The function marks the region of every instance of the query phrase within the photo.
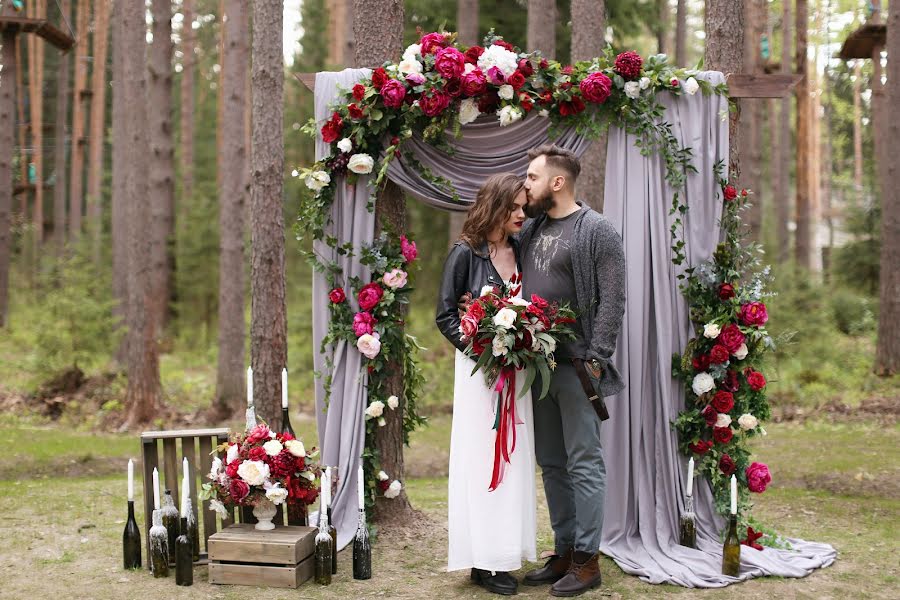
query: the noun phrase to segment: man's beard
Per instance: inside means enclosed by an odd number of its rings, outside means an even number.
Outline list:
[[[548,190],[543,196],[534,196],[528,195],[528,201],[524,209],[525,214],[530,218],[536,218],[550,210],[554,205],[553,194]]]

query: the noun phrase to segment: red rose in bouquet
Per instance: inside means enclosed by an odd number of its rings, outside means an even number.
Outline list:
[[[452,79],[460,77],[462,75],[466,61],[465,57],[460,51],[453,47],[446,47],[438,50],[435,57],[434,67],[439,74],[446,79]]]
[[[443,91],[447,94],[452,98],[456,98],[460,96],[462,92],[461,82],[459,78],[453,79],[447,81],[443,87]]]
[[[761,391],[766,385],[766,380],[762,373],[749,368],[745,373],[746,380],[753,391]]]
[[[485,312],[483,305],[478,300],[474,300],[469,306],[467,310],[467,314],[473,317],[477,322],[484,318]]]
[[[761,302],[751,302],[741,306],[739,315],[741,320],[745,325],[754,326],[763,326],[768,320],[767,310],[765,304]]]
[[[384,292],[380,285],[373,281],[372,283],[366,284],[359,292],[357,297],[360,308],[364,311],[369,311],[376,306],[383,296]]]
[[[425,115],[431,117],[439,116],[450,104],[450,96],[440,91],[433,90],[422,95],[419,101],[419,105]]]
[[[329,298],[332,303],[337,304],[343,303],[346,299],[346,294],[342,288],[334,288],[329,294]]]
[[[428,54],[432,54],[438,51],[442,48],[446,46],[447,42],[446,38],[442,33],[432,32],[422,37],[420,41],[421,49],[421,53],[423,57]]]
[[[482,93],[486,90],[487,82],[485,77],[480,69],[475,69],[465,74],[461,77],[461,88],[463,95],[470,97],[475,97]]]
[[[733,459],[726,453],[720,457],[718,466],[721,472],[726,476],[730,476],[734,473],[736,469],[736,465]]]
[[[233,478],[237,476],[237,470],[243,461],[236,459],[227,465],[225,472],[228,477]]]
[[[522,73],[525,78],[532,76],[534,72],[534,68],[530,60],[526,58],[518,60],[518,71]]]
[[[705,420],[708,426],[712,427],[716,423],[718,412],[712,405],[708,405],[701,411],[701,415]]]
[[[767,486],[771,481],[771,476],[767,466],[763,463],[753,462],[745,471],[748,483],[748,487],[751,492],[757,493],[761,493],[765,491]]]
[[[499,46],[511,52],[515,52],[515,47],[510,43],[503,40],[496,40],[491,44],[494,45]]]
[[[559,107],[559,111],[562,116],[571,116],[582,112],[585,108],[584,102],[577,96],[573,96],[572,100],[560,102]]]
[[[354,103],[352,103],[347,106],[349,115],[353,119],[362,119],[364,116],[364,111]]]
[[[343,122],[339,113],[334,112],[331,119],[328,120],[321,130],[322,139],[326,143],[332,143],[341,137],[343,126]]]
[[[737,325],[732,323],[723,327],[717,340],[727,349],[729,353],[735,353],[745,342],[745,337]]]
[[[515,90],[519,90],[525,84],[526,80],[524,75],[520,72],[516,71],[508,78],[508,82]]]
[[[362,101],[365,96],[365,86],[361,84],[355,84],[352,89],[352,94],[354,99],[358,101]]]
[[[718,390],[711,401],[711,405],[720,413],[727,413],[733,410],[734,404],[733,394],[730,392],[722,390]]]
[[[476,65],[479,57],[484,53],[485,49],[483,47],[475,45],[468,48],[465,53],[466,61],[471,64]]]
[[[490,90],[476,98],[476,103],[478,108],[481,113],[489,113],[494,111],[499,104],[500,100],[496,90]]]
[[[527,114],[533,109],[534,104],[530,96],[526,93],[520,93],[520,104]]]
[[[719,287],[718,295],[721,300],[727,300],[735,296],[735,291],[733,286],[729,283],[724,283]]]
[[[383,85],[390,79],[387,73],[384,68],[380,67],[374,70],[372,74],[372,82],[373,86],[376,90],[380,90]]]
[[[733,430],[729,427],[713,427],[713,437],[717,443],[724,445],[730,442],[733,436]]]
[[[711,364],[720,364],[724,363],[728,361],[730,357],[730,353],[724,346],[720,344],[716,344],[711,350],[709,356],[709,360]]]
[[[736,198],[738,194],[737,190],[734,186],[730,185],[726,185],[723,189],[723,195],[726,201],[732,201]]]
[[[730,392],[737,392],[740,385],[737,372],[732,370],[728,370],[723,381],[722,388]]]
[[[237,503],[241,503],[246,498],[249,493],[250,489],[249,485],[241,479],[232,479],[230,483],[229,493],[232,499]]]
[[[691,451],[699,455],[704,455],[712,446],[713,442],[708,440],[699,440],[698,442],[689,444],[688,446]]]
[[[460,332],[466,340],[471,339],[478,331],[478,320],[470,314],[466,314],[461,320],[460,328]]]
[[[612,80],[606,75],[600,72],[595,72],[590,74],[580,82],[579,87],[585,100],[597,104],[605,102],[610,97],[612,86]]]
[[[258,461],[265,461],[267,455],[265,450],[261,446],[257,446],[250,449],[248,453],[248,459]]]
[[[641,72],[643,61],[642,57],[637,53],[633,51],[627,51],[618,55],[615,60],[614,67],[616,71],[626,79],[635,79],[639,77]]]
[[[692,366],[695,371],[702,372],[707,370],[710,364],[711,360],[709,355],[705,354],[701,354],[692,358]]]
[[[400,82],[394,79],[390,79],[381,87],[380,92],[385,106],[392,108],[400,108],[403,104],[406,94],[406,87]]]

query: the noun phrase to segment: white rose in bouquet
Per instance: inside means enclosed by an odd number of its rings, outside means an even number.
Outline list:
[[[502,108],[499,114],[499,119],[501,127],[505,127],[522,119],[523,114],[521,110],[513,106],[507,105]]]
[[[646,89],[650,86],[651,82],[650,78],[646,77],[642,77],[639,81],[639,85],[641,90],[645,90]]]
[[[273,486],[266,491],[266,497],[276,505],[279,505],[285,502],[288,496],[288,490],[282,487],[275,487]]]
[[[377,479],[380,481],[385,481],[389,479],[389,477],[382,469],[377,475]]]
[[[412,74],[421,74],[423,70],[423,64],[413,58],[405,58],[399,63],[398,67],[399,71],[405,75]]]
[[[729,427],[732,421],[732,419],[728,414],[718,413],[715,425],[717,427]]]
[[[720,333],[720,325],[713,323],[709,323],[704,326],[703,336],[709,339],[714,339],[718,337]]]
[[[690,77],[684,82],[683,87],[684,91],[689,95],[694,95],[699,89],[699,84],[694,77]]]
[[[511,100],[515,94],[514,89],[510,84],[506,84],[500,86],[498,90],[498,95],[501,99],[506,100]]]
[[[357,339],[357,349],[369,359],[373,359],[380,353],[381,343],[376,334],[364,334]]]
[[[702,372],[695,376],[692,382],[692,389],[695,394],[699,396],[710,391],[715,387],[715,383],[713,377],[706,372]]]
[[[343,138],[337,143],[337,147],[344,153],[350,152],[352,148],[352,141],[348,138]]]
[[[363,153],[359,153],[351,156],[347,166],[350,171],[357,174],[367,174],[371,173],[374,165],[374,160],[370,155]]]
[[[406,48],[402,56],[402,59],[417,60],[417,55],[421,54],[421,44],[412,44]]]
[[[758,426],[758,419],[751,414],[745,413],[738,418],[738,423],[742,430],[748,431],[754,429]]]
[[[477,104],[474,99],[468,98],[462,101],[460,106],[459,117],[460,124],[464,125],[475,121],[480,114]]]
[[[269,478],[270,474],[269,466],[265,463],[261,461],[245,460],[240,465],[237,470],[238,476],[248,484],[257,486],[262,485]]]
[[[396,409],[399,405],[399,400],[397,396],[393,395],[388,398],[387,402],[388,406],[392,409]]]
[[[214,457],[212,463],[211,469],[207,477],[212,480],[216,480],[222,468],[222,460],[218,457]]]
[[[270,440],[263,445],[263,448],[268,456],[277,456],[283,450],[283,446],[280,441],[276,440]]]
[[[307,176],[305,180],[306,186],[310,189],[317,192],[328,185],[331,181],[330,175],[325,171],[314,171]]]
[[[493,293],[494,289],[494,286],[490,285],[484,285],[481,289],[479,295],[480,296],[485,296],[485,295]]]
[[[306,453],[305,448],[302,441],[294,439],[289,441],[285,442],[285,446],[289,453],[296,457],[305,457]]]
[[[743,360],[747,356],[748,352],[748,348],[745,342],[734,352],[734,356],[739,360]]]
[[[366,416],[372,418],[376,418],[382,416],[384,409],[384,403],[376,400],[370,403],[370,405],[366,408],[365,412]]]
[[[522,298],[518,297],[514,297],[509,300],[512,305],[521,306],[525,307],[530,306],[531,302]]]
[[[517,319],[517,312],[509,308],[502,308],[493,318],[493,323],[499,327],[505,329],[509,329],[513,327]]]
[[[641,88],[639,83],[635,81],[630,81],[625,83],[624,89],[626,96],[632,99],[636,99],[640,96]]]
[[[402,489],[402,484],[397,480],[393,480],[387,490],[383,493],[386,498],[392,499],[397,497]]]
[[[508,353],[508,348],[504,342],[503,337],[498,335],[499,336],[495,336],[492,342],[492,352],[493,356],[497,357],[505,355]]]
[[[229,464],[239,457],[239,446],[236,444],[230,444],[227,450],[226,455],[226,464]]]

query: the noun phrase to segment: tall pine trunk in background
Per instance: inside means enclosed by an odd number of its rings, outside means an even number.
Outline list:
[[[812,255],[810,183],[810,162],[809,149],[810,125],[809,121],[810,111],[810,90],[807,54],[808,17],[806,0],[797,0],[795,23],[796,39],[795,58],[797,72],[802,78],[796,87],[797,105],[796,104],[797,122],[796,136],[797,144],[795,221],[795,258],[797,265],[806,269],[811,268]]]
[[[657,6],[657,21],[656,28],[657,52],[663,54],[668,54],[668,49],[667,36],[669,27],[670,13],[670,9],[668,4],[668,0],[656,0]],[[574,28],[575,22],[573,18],[572,23]],[[602,35],[602,30],[599,35]]]
[[[223,31],[222,110],[223,116],[219,126],[222,142],[218,143],[220,195],[219,224],[220,229],[218,335],[219,345],[216,392],[213,407],[214,417],[225,418],[239,410],[244,399],[245,345],[244,284],[245,280],[244,229],[248,175],[247,149],[245,145],[245,107],[247,103],[245,82],[248,72],[249,8],[244,0],[227,0],[224,5],[226,18]],[[261,384],[260,377],[255,377],[255,389]]]
[[[180,159],[182,186],[179,213],[179,229],[183,227],[183,222],[187,215],[193,194],[194,180],[193,164],[194,160],[194,133],[196,56],[195,58],[196,35],[193,28],[194,15],[193,10],[194,0],[182,0],[182,27],[181,31],[182,67],[180,87],[180,142],[181,154]]]
[[[148,50],[147,81],[147,113],[150,143],[148,192],[153,200],[150,208],[151,220],[149,224],[151,273],[150,294],[153,301],[153,316],[158,334],[162,336],[165,330],[171,286],[171,276],[174,259],[173,247],[174,239],[174,149],[172,119],[173,44],[171,34],[172,7],[171,0],[151,0],[153,41]]]
[[[150,217],[150,208],[145,161],[149,143],[147,115],[146,77],[146,22],[143,2],[136,3],[125,0],[121,6],[120,21],[123,51],[123,82],[126,116],[126,146],[115,150],[126,158],[120,167],[126,169],[126,198],[129,232],[128,292],[129,296],[127,321],[129,342],[128,347],[126,405],[127,425],[132,427],[148,423],[157,416],[161,393],[156,325],[153,317],[154,301],[151,294],[150,233],[147,226]]]
[[[357,42],[356,51],[357,64],[379,64],[387,60],[398,60],[402,49],[402,36],[404,20],[404,3],[399,0],[354,0],[354,31]],[[380,456],[382,469],[400,482],[405,480],[405,472],[403,452],[403,416],[406,404],[402,369],[395,367],[388,376],[385,393],[397,396],[400,400],[399,409],[385,412],[386,425],[376,429],[375,444]],[[404,233],[406,210],[404,194],[395,184],[388,181],[378,195],[376,203],[376,238],[385,227],[389,227],[398,235]],[[380,523],[405,523],[410,516],[411,508],[404,488],[395,499],[387,499],[380,495],[376,496],[375,517]]]
[[[705,15],[706,46],[704,63],[706,69],[720,71],[726,74],[741,73],[744,61],[744,16],[741,2],[737,0],[708,0]],[[729,176],[740,178],[740,163],[738,150],[740,146],[739,124],[741,105],[737,101],[737,110],[729,114]]]
[[[35,193],[32,214],[33,231],[32,238],[32,258],[34,267],[40,263],[40,247],[43,240],[44,214],[43,131],[44,71],[45,41],[32,33],[28,38],[30,50],[29,59],[30,119],[32,138]],[[44,18],[46,14],[46,0],[38,0],[27,3],[27,9],[32,18]]]
[[[900,373],[900,188],[895,184],[900,178],[900,120],[893,114],[885,124],[887,129],[885,137],[887,145],[885,175],[882,181],[882,212],[880,272],[880,309],[876,350],[875,372],[881,375]],[[887,20],[887,49],[888,53],[886,95],[885,107],[900,107],[900,2],[894,0],[889,3],[889,12]]]
[[[112,96],[111,134],[112,138],[112,191],[111,214],[112,264],[112,285],[115,304],[112,313],[124,324],[128,311],[128,290],[129,250],[128,207],[126,195],[127,161],[125,150],[128,144],[127,126],[128,118],[124,72],[125,39],[123,29],[122,9],[128,0],[114,0],[114,25],[112,31],[112,81],[113,85]],[[127,349],[129,336],[122,336],[120,344],[115,354],[115,358],[119,365],[125,365],[127,361]]]
[[[457,0],[457,20],[458,42],[466,46],[479,45],[478,33],[479,11],[479,0]],[[467,213],[463,211],[454,211],[449,213],[448,245],[452,246],[459,238]]]
[[[539,50],[544,57],[556,59],[556,31],[557,9],[555,0],[528,0],[527,37],[528,52]]]
[[[87,100],[87,81],[89,54],[90,48],[89,44],[90,0],[78,0],[76,11],[76,44],[73,50],[74,60],[74,81],[73,92],[71,162],[69,193],[70,202],[69,221],[69,238],[74,241],[80,237],[82,229],[85,147],[85,119]]]
[[[87,198],[87,221],[91,237],[93,261],[99,266],[101,257],[103,224],[102,211],[102,182],[103,178],[106,108],[106,73],[109,39],[111,0],[97,0],[95,4],[93,38],[93,67],[91,77],[91,108],[89,116]]]
[[[790,173],[792,136],[790,123],[791,97],[787,95],[781,99],[777,125],[773,130],[772,162],[775,172],[773,179],[774,188],[773,199],[776,209],[777,262],[783,264],[790,260],[790,235],[788,225],[791,215]],[[792,73],[793,56],[792,13],[791,8],[792,0],[783,0],[781,74],[788,74]]]
[[[254,395],[259,414],[277,431],[281,428],[281,372],[287,365],[285,254],[283,202],[284,157],[283,126],[284,63],[283,54],[283,3],[279,0],[258,0],[253,3],[252,70],[252,129],[250,194],[251,212],[251,359],[254,375]]]
[[[762,213],[762,203],[765,196],[762,192],[762,150],[761,146],[763,111],[763,99],[754,98],[742,100],[741,126],[742,130],[742,176],[739,182],[741,186],[754,189],[757,193],[743,219],[748,227],[751,239],[761,241]],[[764,0],[745,0],[744,5],[744,54],[743,73],[758,74],[762,72],[760,45],[765,7]]]
[[[675,61],[677,66],[682,67],[686,67],[687,57],[687,11],[686,0],[677,0],[675,39]]]
[[[587,60],[600,56],[605,46],[604,36],[606,15],[605,0],[572,0],[571,5],[572,38],[571,45],[571,61]],[[593,143],[581,159],[582,169],[577,185],[577,195],[598,212],[602,212],[604,203],[605,167],[607,152],[607,136],[605,135]]]
[[[67,124],[69,95],[69,53],[60,52],[58,56],[58,68],[56,86],[57,98],[54,148],[54,160],[55,178],[53,210],[53,239],[57,256],[61,256],[65,245],[67,234],[66,169],[67,161]],[[60,9],[63,29],[70,19],[71,9],[71,0],[61,0]]]
[[[0,72],[0,328],[6,327],[8,320],[9,272],[11,247],[10,226],[12,210],[13,175],[12,163],[15,133],[15,119],[17,80],[17,69],[16,52],[17,38],[15,30],[4,30],[0,36],[0,64],[3,68]],[[13,6],[5,3],[0,9],[0,15],[12,14]]]

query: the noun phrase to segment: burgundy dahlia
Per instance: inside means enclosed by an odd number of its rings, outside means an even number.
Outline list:
[[[626,79],[637,79],[640,75],[643,61],[640,55],[633,51],[627,51],[618,55],[615,61],[614,66],[615,70]]]

